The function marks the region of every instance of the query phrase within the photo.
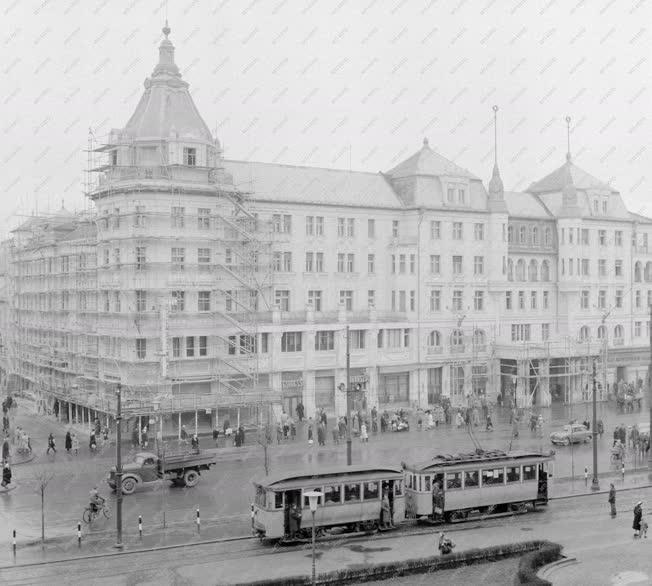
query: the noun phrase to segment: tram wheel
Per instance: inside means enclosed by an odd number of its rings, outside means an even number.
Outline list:
[[[467,512],[459,510],[451,512],[449,518],[451,523],[452,522],[458,522],[463,520],[467,518],[468,514]]]

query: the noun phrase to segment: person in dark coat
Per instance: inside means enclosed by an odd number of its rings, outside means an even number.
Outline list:
[[[51,432],[48,437],[48,446],[45,454],[49,454],[50,450],[51,450],[56,454],[55,440],[53,435]]]
[[[632,527],[634,531],[634,538],[640,537],[641,524],[642,514],[642,501],[638,501],[634,508],[633,512],[634,514],[633,523]]]
[[[2,481],[1,483],[2,487],[7,487],[11,482],[12,476],[12,472],[8,462],[4,461],[2,473]]]
[[[65,440],[65,449],[67,453],[71,453],[70,452],[72,448],[72,438],[69,429],[66,433]]]
[[[318,440],[318,445],[320,446],[324,446],[325,444],[325,435],[326,429],[324,424],[321,420],[317,428]]]
[[[296,407],[296,412],[300,422],[303,420],[305,411],[304,407],[302,403],[303,402],[299,402]]]
[[[194,452],[198,453],[199,451],[199,439],[196,433],[192,437],[191,442],[191,446]]]
[[[180,439],[183,441],[187,441],[188,437],[188,434],[185,428],[185,425],[182,425],[180,433]]]
[[[218,447],[219,431],[216,426],[213,430],[212,435],[216,447]]]
[[[616,516],[616,491],[613,483],[611,483],[609,492],[608,501],[610,505],[610,513],[612,518]]]
[[[134,447],[134,448],[139,445],[139,437],[138,430],[136,426],[135,425],[132,431],[132,447]]]
[[[10,447],[8,438],[5,434],[5,436],[2,447],[2,460],[7,462],[10,456]]]
[[[290,539],[295,538],[297,534],[300,531],[302,515],[299,507],[294,502],[290,510],[289,521],[289,527]]]
[[[92,454],[96,449],[97,447],[97,441],[94,430],[90,432],[89,443],[89,448]]]
[[[312,423],[310,423],[308,427],[308,441],[309,445],[312,445],[313,443],[313,430]]]

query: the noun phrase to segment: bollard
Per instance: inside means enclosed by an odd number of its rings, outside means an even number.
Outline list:
[[[14,556],[16,553],[16,531],[14,528],[13,533],[12,543],[13,551]]]
[[[585,466],[584,471],[585,486],[589,485],[588,484],[588,467]]]
[[[141,540],[142,538],[142,517],[143,516],[139,515],[138,520],[138,524],[139,536]]]
[[[254,524],[254,515],[255,517],[254,510],[254,505],[252,502],[250,506],[251,510],[250,514],[251,516],[251,524],[253,530]]]
[[[78,547],[81,547],[82,534],[81,527],[81,522],[78,522],[77,529],[77,535],[78,543]]]
[[[625,475],[625,466],[624,462],[622,463],[621,472],[623,481],[624,481]]]
[[[200,512],[198,507],[196,510],[196,522],[198,533],[200,532]]]

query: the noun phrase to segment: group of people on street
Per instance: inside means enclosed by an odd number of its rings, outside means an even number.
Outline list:
[[[638,501],[635,505],[633,511],[633,519],[632,528],[634,531],[634,538],[647,538],[648,524],[647,520],[643,516],[643,501]],[[610,506],[610,515],[613,519],[617,516],[616,503],[616,492],[614,484],[611,482],[608,497],[608,502]]]

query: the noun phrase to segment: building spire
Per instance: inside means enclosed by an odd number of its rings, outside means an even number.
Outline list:
[[[497,204],[499,207],[504,206],[504,186],[500,174],[498,165],[497,148],[497,118],[498,106],[494,105],[492,108],[494,115],[494,163],[492,175],[489,185],[489,198],[495,208]]]
[[[566,116],[565,121],[566,121],[567,129],[567,151],[566,158],[568,162],[571,162],[571,158],[570,137],[570,126],[571,118],[570,116]]]
[[[171,31],[166,17],[165,26],[161,29],[165,37],[161,42],[159,49],[159,61],[154,70],[153,77],[165,74],[176,77],[181,77],[181,74],[174,60],[174,46],[168,37]]]

